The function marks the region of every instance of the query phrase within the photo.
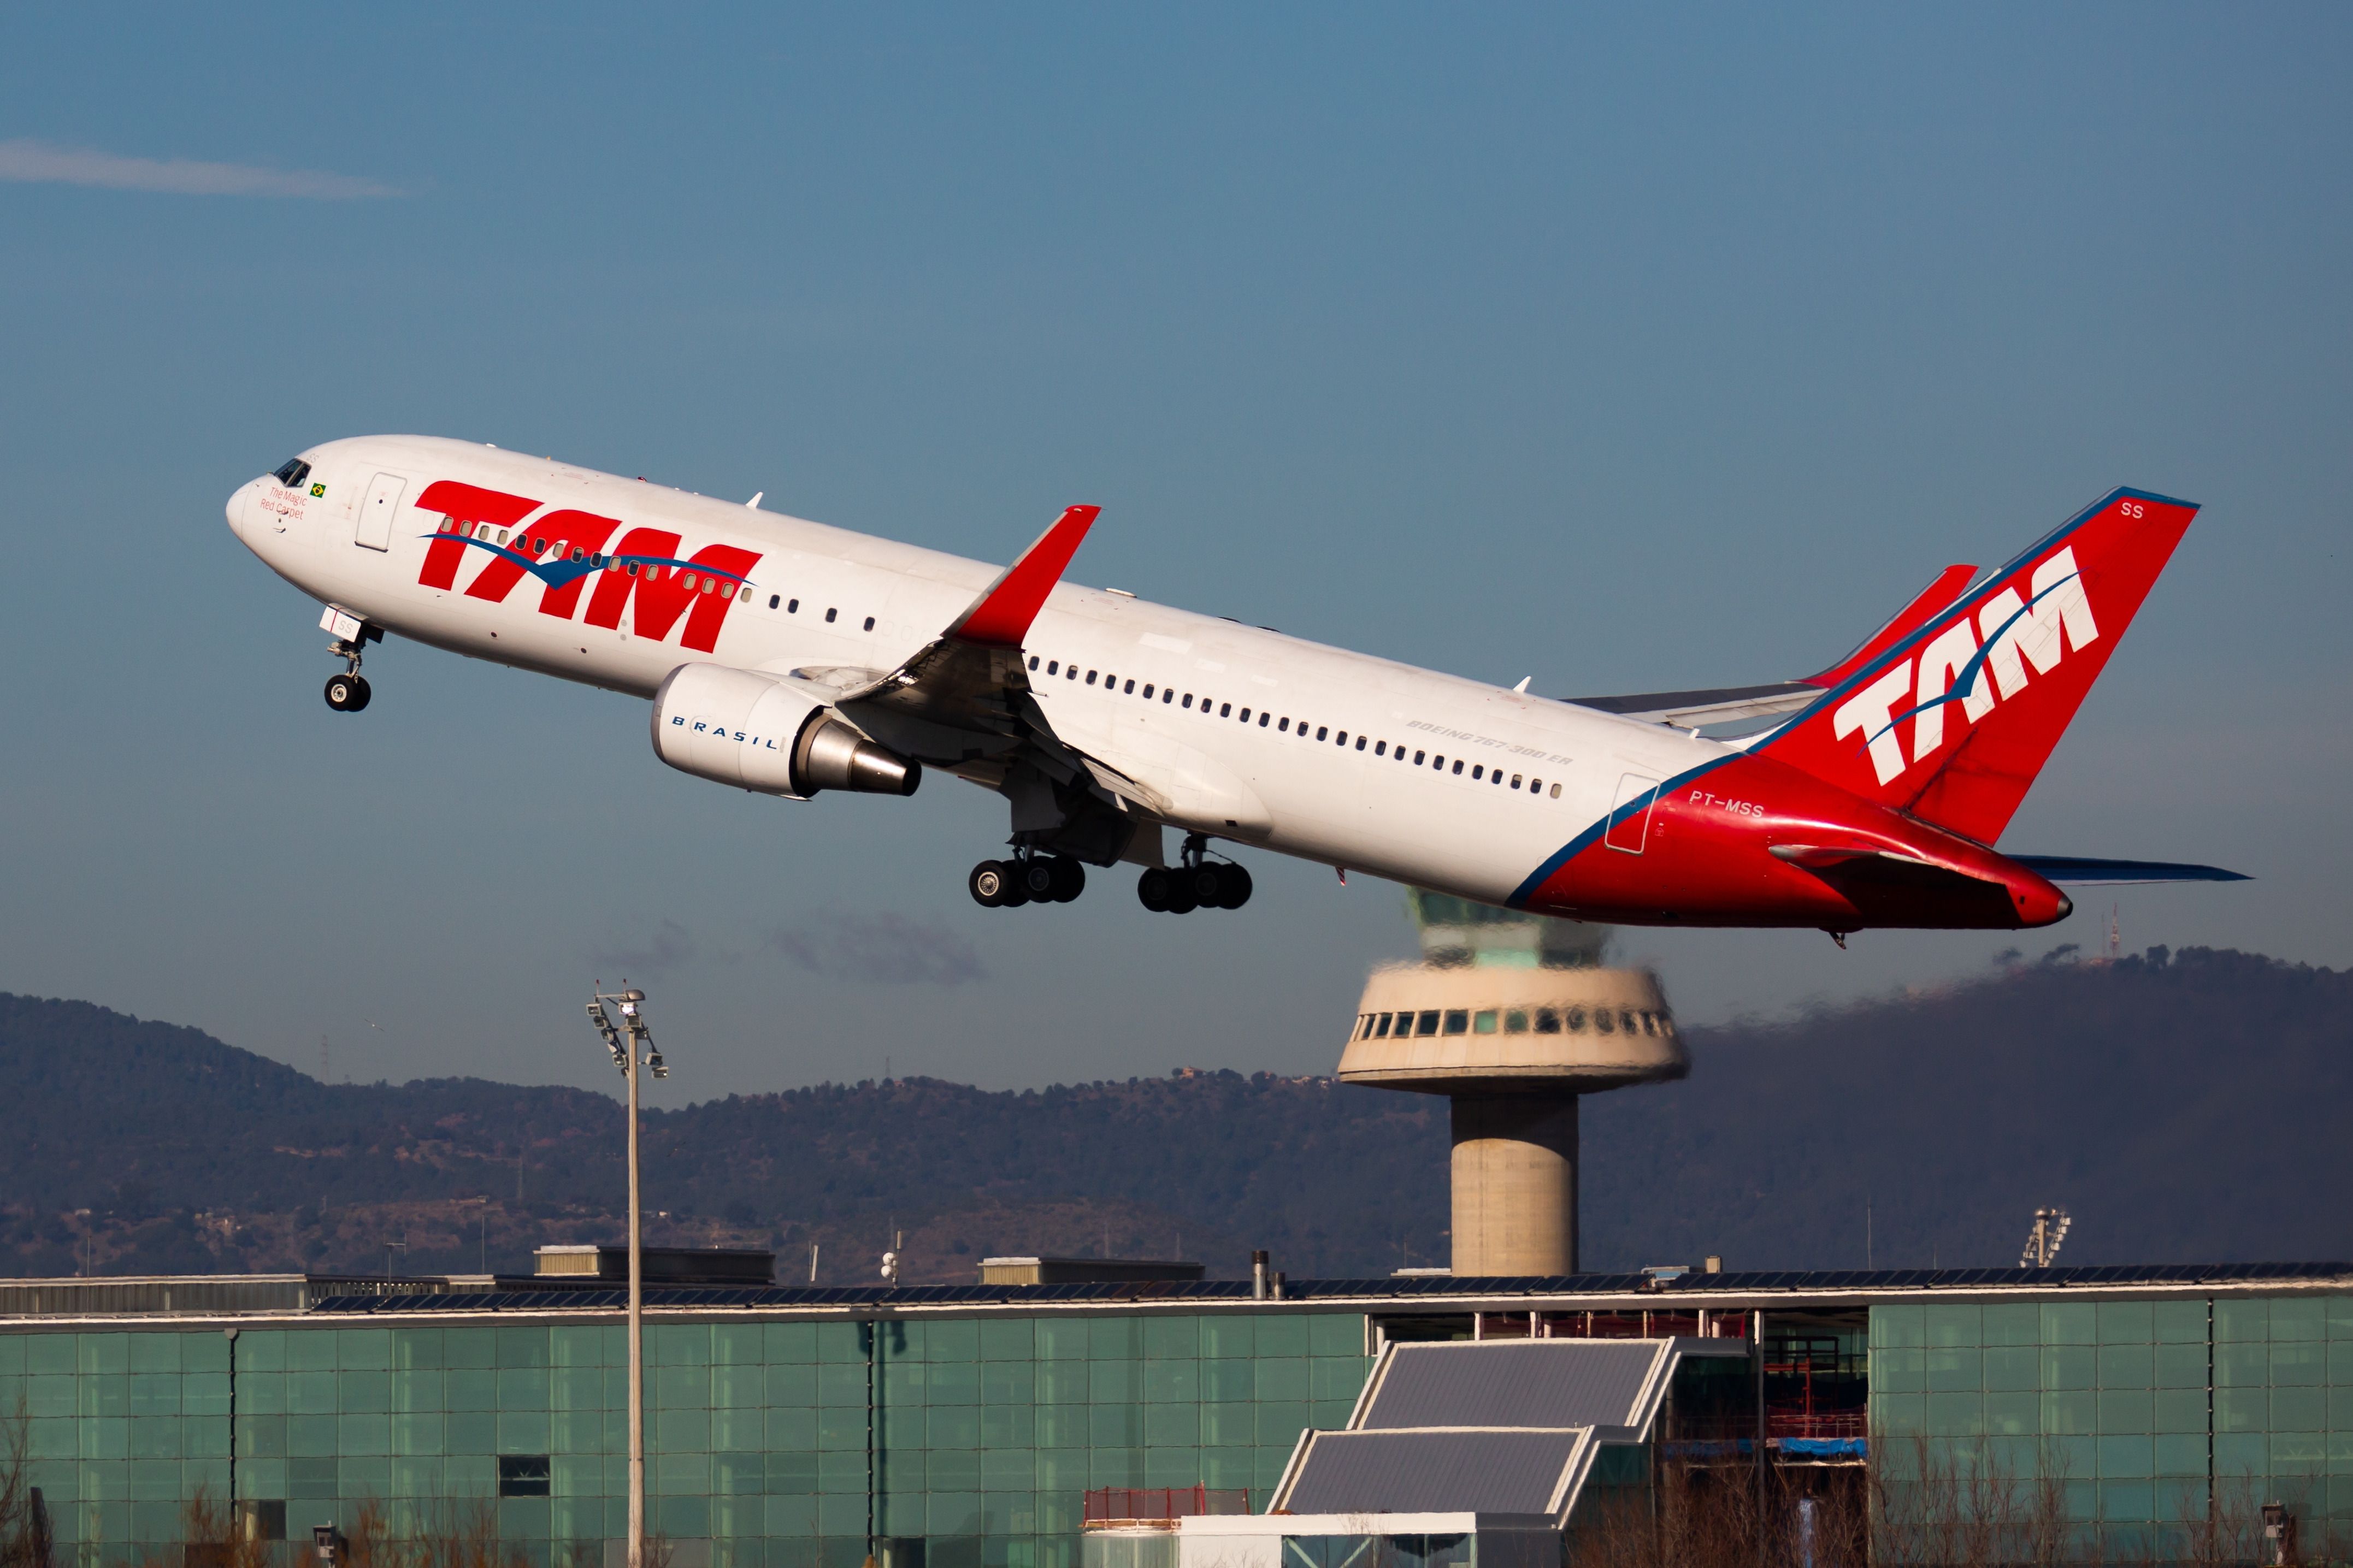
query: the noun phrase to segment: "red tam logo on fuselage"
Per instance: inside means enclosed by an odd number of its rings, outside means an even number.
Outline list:
[[[540,512],[540,501],[443,479],[427,487],[417,505],[443,516],[427,547],[418,583],[431,588],[454,591],[460,560],[470,550],[486,553],[488,562],[463,591],[466,596],[501,604],[527,574],[543,583],[540,613],[569,621],[577,612],[587,578],[597,579],[586,619],[589,625],[615,630],[635,600],[630,635],[662,641],[684,616],[683,647],[696,651],[712,652],[730,606],[749,593],[748,575],[761,553],[726,544],[706,545],[685,560],[678,557],[682,537],[676,532],[649,528],[630,529],[610,554],[604,549],[622,521],[569,509]]]

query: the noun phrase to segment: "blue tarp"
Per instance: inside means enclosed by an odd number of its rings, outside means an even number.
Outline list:
[[[1867,1452],[1867,1438],[1784,1438],[1779,1441],[1779,1449],[1786,1458],[1863,1458]]]

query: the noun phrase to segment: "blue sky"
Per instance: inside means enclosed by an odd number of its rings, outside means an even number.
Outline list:
[[[940,778],[913,802],[828,799],[799,808],[696,784],[652,759],[639,705],[407,645],[371,657],[375,704],[356,721],[327,711],[316,612],[237,546],[220,515],[229,489],[317,439],[400,429],[488,440],[996,560],[1074,500],[1105,507],[1074,578],[1556,696],[1779,679],[1827,663],[1950,561],[1995,562],[2118,482],[2194,499],[2207,508],[2004,843],[2021,850],[2211,860],[2256,874],[2250,885],[2122,890],[2023,946],[2097,942],[2113,902],[2127,945],[2232,944],[2332,966],[2347,963],[2348,317],[2351,18],[2327,7],[1705,8],[1579,15],[1556,7],[406,8],[374,15],[297,8],[16,8],[0,26],[0,458],[18,587],[1,623],[1,985],[192,1023],[315,1071],[326,1036],[338,1075],[607,1081],[578,1004],[592,974],[645,982],[684,1099],[897,1070],[1007,1086],[1208,1066],[1329,1071],[1365,967],[1410,947],[1396,888],[1258,857],[1259,898],[1240,915],[1151,918],[1107,875],[1074,907],[979,911],[962,879],[1006,830],[997,798]],[[1979,973],[2006,937],[1625,932],[1619,952],[1658,965],[1686,1018],[1712,1019]]]

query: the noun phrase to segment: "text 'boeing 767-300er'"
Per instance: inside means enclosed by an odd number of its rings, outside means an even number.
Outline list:
[[[2231,879],[2213,868],[2002,854],[1993,847],[2192,519],[2193,505],[2128,489],[2107,495],[1991,574],[1954,566],[1845,660],[1805,680],[1726,689],[1563,700],[1457,678],[1060,581],[1098,509],[1072,506],[1006,569],[719,500],[453,439],[383,436],[325,443],[236,490],[226,510],[238,538],[269,567],[319,602],[343,669],[326,683],[329,706],[348,712],[368,704],[361,654],[386,634],[650,700],[652,747],[665,763],[712,782],[801,801],[828,790],[912,795],[927,766],[999,792],[1010,803],[1012,856],[976,866],[969,889],[987,907],[1068,900],[1085,886],[1084,865],[1140,864],[1139,899],[1156,911],[1240,907],[1251,880],[1211,842],[1253,847],[1498,905],[1601,922],[1817,928],[2037,928],[2071,912],[2058,882]]]

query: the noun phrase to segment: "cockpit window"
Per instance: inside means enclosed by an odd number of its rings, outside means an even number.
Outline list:
[[[289,489],[299,488],[307,479],[311,471],[311,465],[299,458],[290,460],[275,471],[272,477],[282,486]]]

